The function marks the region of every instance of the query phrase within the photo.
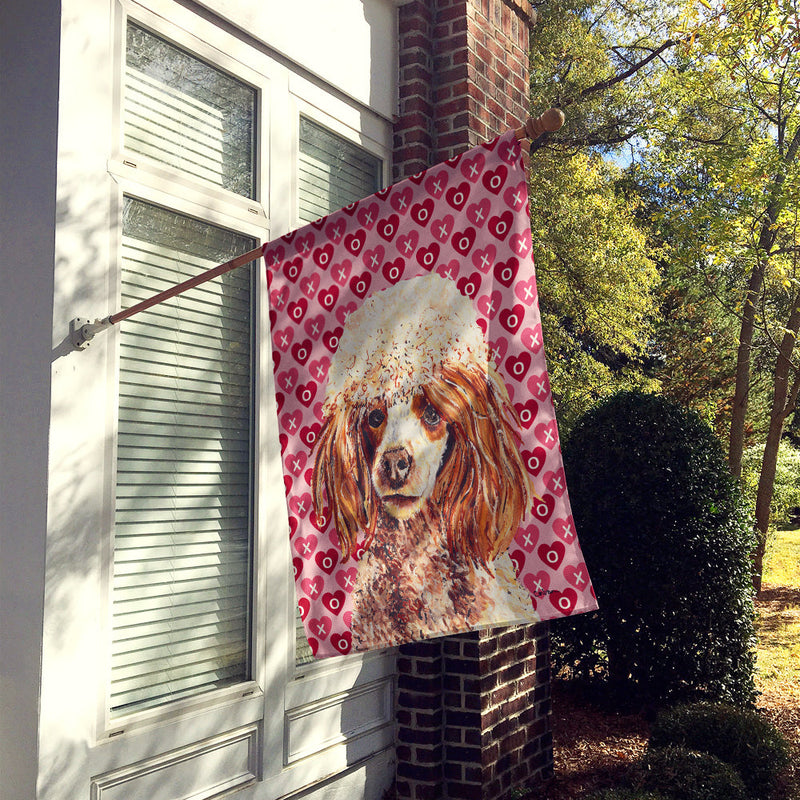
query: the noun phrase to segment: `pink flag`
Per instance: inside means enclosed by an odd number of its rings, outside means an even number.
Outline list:
[[[596,603],[572,520],[544,354],[532,253],[526,178],[519,144],[512,131],[265,245],[279,427],[298,603],[312,652],[321,657],[387,646],[488,626],[541,620],[594,610]]]

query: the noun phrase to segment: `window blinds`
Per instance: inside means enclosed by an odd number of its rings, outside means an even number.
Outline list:
[[[242,268],[137,315],[120,327],[120,378],[114,555],[111,714],[153,706],[249,678],[252,420],[252,266]],[[248,238],[134,199],[126,199],[123,218],[122,305],[126,307],[255,246]]]
[[[183,51],[130,22],[127,33],[124,115],[124,143],[126,150],[179,170],[185,175],[248,197],[254,197],[255,90],[223,72]]]
[[[298,177],[299,193],[299,216],[303,222],[308,223],[337,210],[352,202],[371,195],[381,187],[382,167],[380,159],[306,118],[301,116],[300,121]],[[313,654],[308,644],[299,610],[296,614],[296,663],[303,664],[313,660]]]

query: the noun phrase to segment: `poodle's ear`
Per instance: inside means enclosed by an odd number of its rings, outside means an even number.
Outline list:
[[[377,519],[377,506],[374,497],[369,468],[363,453],[360,426],[363,409],[351,408],[345,411],[336,410],[326,419],[317,442],[312,480],[312,488],[315,511],[318,517],[324,516],[326,506],[336,528],[342,553],[342,560],[346,561],[354,551],[359,531],[365,531],[371,538]]]
[[[530,506],[533,490],[517,446],[516,414],[500,376],[490,367],[489,373],[478,369],[446,369],[441,381],[426,387],[430,399],[449,421],[451,428],[450,452],[438,477],[433,498],[446,522],[449,548],[484,566],[508,548]]]

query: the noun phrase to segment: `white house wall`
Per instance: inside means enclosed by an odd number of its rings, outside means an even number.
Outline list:
[[[291,14],[286,14],[287,0],[261,0],[257,2],[243,2],[239,0],[200,0],[200,2],[311,73],[387,118],[395,114],[396,92],[396,75],[395,60],[391,55],[396,51],[395,20],[396,10],[392,2],[327,0],[291,0]]]
[[[44,0],[0,4],[0,278],[0,497],[0,796],[12,800],[35,797],[36,762],[43,607],[47,485],[47,446],[50,410],[50,363],[53,292],[56,150],[60,21],[57,4]]]
[[[259,689],[248,698],[231,697],[210,712],[203,709],[133,731],[113,731],[102,714],[109,619],[108,595],[110,442],[114,430],[107,422],[114,391],[115,347],[113,332],[101,335],[82,353],[71,350],[68,322],[78,316],[101,317],[115,311],[116,204],[128,168],[110,169],[117,132],[113,110],[119,77],[112,68],[122,5],[112,0],[61,0],[13,0],[0,11],[2,46],[2,234],[1,441],[0,674],[0,796],[5,800],[145,800],[211,797],[242,786],[237,797],[265,800],[304,792],[310,797],[379,797],[392,768],[391,690],[380,658],[349,663],[341,675],[332,667],[300,682],[284,656],[268,658],[260,641]],[[379,150],[391,146],[386,130],[395,106],[395,8],[389,0],[267,1],[210,0],[203,4],[259,40],[288,71],[286,109],[309,109]],[[372,715],[352,741],[325,740],[322,754],[306,757],[296,736],[317,709],[329,724],[335,712],[304,686],[339,686],[343,680],[368,687],[352,697],[368,698]],[[260,621],[269,626],[271,609],[286,609],[292,583],[274,557],[256,578],[271,585]],[[294,209],[271,208],[270,235],[282,234],[298,223]],[[276,742],[285,767],[269,773],[260,751]],[[280,492],[263,503],[262,515],[281,515]],[[191,12],[175,3],[174,26]],[[156,17],[168,2],[144,3]],[[268,700],[273,687],[282,700],[274,709]],[[263,229],[263,214],[253,221],[253,236]]]

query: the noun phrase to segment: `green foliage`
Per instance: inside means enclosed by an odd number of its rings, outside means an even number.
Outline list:
[[[643,106],[637,99],[647,70],[632,70],[628,79],[616,83],[615,76],[630,69],[631,61],[641,57],[645,32],[663,24],[664,17],[653,0],[632,0],[624,9],[613,0],[553,0],[539,6],[536,33],[531,39],[531,105],[538,110],[556,104],[567,110],[567,122],[557,136],[542,139],[550,144],[534,151],[531,162],[531,220],[545,342],[549,358],[551,384],[562,431],[597,400],[623,388],[657,388],[647,372],[648,347],[658,313],[658,272],[637,214],[638,198],[624,189],[621,169],[598,154],[613,150],[637,132]]]
[[[660,792],[672,800],[749,800],[743,780],[734,768],[712,755],[675,746],[650,750],[637,769],[633,779],[634,786],[640,789]]]
[[[557,403],[562,431],[598,397],[607,395],[618,389],[640,387],[648,380],[641,374],[641,361],[652,332],[652,321],[657,308],[654,290],[659,280],[653,263],[647,256],[645,238],[637,228],[630,205],[616,190],[617,169],[599,158],[579,154],[568,158],[539,154],[533,171],[531,187],[531,218],[543,327],[554,397]]]
[[[606,692],[643,703],[705,698],[746,705],[754,698],[754,637],[749,555],[753,546],[752,527],[715,436],[699,416],[662,397],[625,391],[596,406],[582,418],[565,440],[563,451],[575,521],[601,610],[553,627],[555,665],[585,679],[602,681]]]
[[[698,703],[691,705],[683,705],[661,713],[653,726],[651,733],[650,748],[662,748],[676,745],[713,755],[736,769],[752,797],[767,798],[781,770],[789,764],[787,743],[778,731],[755,711],[738,709],[724,704]]]
[[[777,466],[771,505],[771,521],[775,526],[789,522],[792,510],[800,507],[800,451],[784,438],[779,445]],[[763,450],[763,446],[751,446],[744,451],[742,463],[742,483],[745,497],[754,507],[759,479]]]

